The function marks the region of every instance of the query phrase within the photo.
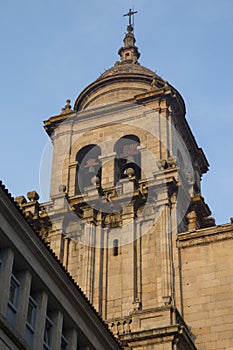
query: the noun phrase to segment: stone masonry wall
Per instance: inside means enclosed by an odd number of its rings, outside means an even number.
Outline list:
[[[233,350],[233,258],[232,254],[233,248],[233,225],[228,225],[228,232],[222,232],[221,227],[210,234],[203,237],[198,237],[198,233],[194,233],[194,238],[188,241],[181,243],[182,285],[184,305],[184,317],[188,325],[192,327],[192,332],[197,336],[196,345],[199,350]]]

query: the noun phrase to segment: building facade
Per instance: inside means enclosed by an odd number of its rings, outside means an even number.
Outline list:
[[[90,301],[126,348],[142,350],[206,350],[233,349],[233,310],[232,297],[233,281],[231,249],[233,233],[233,223],[216,226],[209,208],[201,194],[201,178],[208,170],[209,165],[203,151],[198,146],[185,117],[185,105],[182,97],[175,88],[152,71],[139,64],[140,53],[135,44],[133,26],[129,24],[124,40],[124,45],[119,51],[121,60],[81,92],[72,108],[68,99],[61,113],[45,121],[45,129],[54,144],[51,183],[50,202],[39,204],[37,195],[29,195],[29,202],[23,197],[16,198],[24,212],[37,228],[60,260],[80,286]]]
[[[82,292],[46,244],[25,218],[21,211],[7,191],[1,183],[0,188],[0,296],[0,350],[75,350],[79,349],[86,350],[104,350],[108,349],[121,350],[120,346]]]

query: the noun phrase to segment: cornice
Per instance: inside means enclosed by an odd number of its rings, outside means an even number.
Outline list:
[[[195,246],[201,245],[205,245],[215,243],[222,241],[229,240],[233,239],[233,224],[227,224],[223,225],[215,226],[208,228],[178,234],[177,239],[177,247],[182,249]]]

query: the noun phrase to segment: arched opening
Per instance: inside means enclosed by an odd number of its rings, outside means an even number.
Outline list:
[[[114,169],[114,176],[115,184],[121,179],[126,178],[130,174],[134,176],[139,180],[141,177],[141,158],[140,153],[137,146],[140,146],[140,140],[137,136],[133,135],[126,135],[118,140],[115,144],[114,149],[116,155]],[[127,168],[129,170],[127,173]]]
[[[101,150],[99,146],[91,144],[91,145],[86,146],[79,150],[76,156],[77,166],[76,175],[75,190],[75,194],[79,194],[83,193],[85,188],[93,185],[93,178],[97,177],[100,184],[101,180],[101,162],[99,161],[99,157],[101,154]]]
[[[119,252],[119,243],[118,239],[115,239],[113,242],[113,256],[118,256]]]

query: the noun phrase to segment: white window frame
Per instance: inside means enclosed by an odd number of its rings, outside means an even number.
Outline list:
[[[64,335],[62,333],[61,340],[61,350],[69,349],[67,348],[68,344],[68,341]],[[62,346],[66,345],[65,346],[65,347]]]
[[[8,305],[12,308],[14,312],[17,312],[17,308],[19,292],[20,284],[19,280],[12,274],[11,279],[11,285],[13,284],[15,288],[14,296],[13,298],[13,302],[9,300],[10,296],[10,290],[9,292],[8,301]]]
[[[34,333],[35,329],[36,313],[37,304],[35,300],[30,296],[29,299],[28,308],[28,310],[31,304],[32,306],[32,313],[31,322],[28,321],[28,313],[27,315],[27,319],[26,324],[29,329]]]
[[[52,333],[53,323],[51,319],[50,319],[48,315],[46,315],[46,319],[44,333],[44,339],[43,343],[44,349],[49,350],[51,349],[52,341]],[[47,325],[48,323],[50,327],[49,327],[51,334],[49,335],[49,339],[46,339],[46,333]]]

